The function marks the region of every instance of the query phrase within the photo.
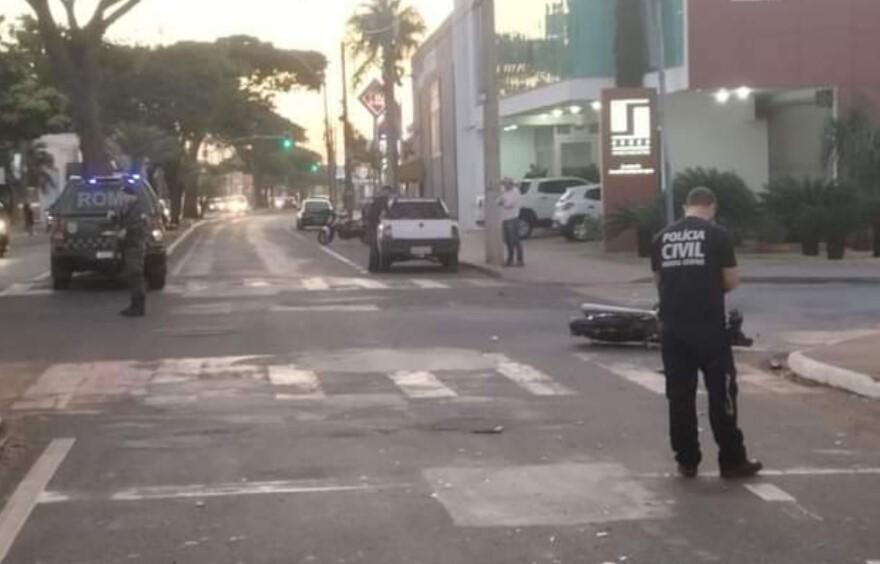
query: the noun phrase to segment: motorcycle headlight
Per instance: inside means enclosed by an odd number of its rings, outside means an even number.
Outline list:
[[[0,220],[0,234],[6,235],[8,228],[7,224],[5,220]]]
[[[151,234],[154,241],[158,242],[162,242],[164,239],[164,232],[160,229],[154,229]]]

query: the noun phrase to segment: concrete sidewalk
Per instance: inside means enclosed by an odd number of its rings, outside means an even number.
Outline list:
[[[550,232],[538,233],[537,237],[525,242],[526,268],[503,268],[485,265],[485,232],[481,230],[462,233],[461,262],[482,269],[494,276],[525,283],[573,285],[586,287],[619,284],[650,283],[652,278],[649,261],[630,255],[605,255],[600,243],[571,243]],[[850,253],[851,257],[841,261],[829,261],[822,257],[805,257],[798,255],[770,255],[740,254],[739,259],[743,281],[748,283],[779,284],[832,284],[836,283],[880,285],[880,261],[864,253]]]
[[[818,347],[810,350],[793,353],[789,358],[789,367],[798,375],[804,378],[854,393],[869,398],[880,399],[880,330],[861,337]]]

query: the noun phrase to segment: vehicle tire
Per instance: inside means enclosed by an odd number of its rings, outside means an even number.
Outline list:
[[[530,210],[523,210],[520,215],[520,220],[518,226],[519,239],[526,240],[531,238],[534,229],[537,222],[537,219],[534,213]]]
[[[374,247],[371,247],[369,254],[368,265],[368,271],[371,273],[376,273],[380,271],[380,261],[378,253]]]
[[[160,257],[151,257],[147,259],[145,274],[148,288],[153,291],[160,291],[164,289],[166,285],[167,275],[167,259],[164,255]]]
[[[300,221],[297,221],[296,224],[296,230],[299,231],[303,231],[304,229]]]
[[[441,259],[441,263],[447,271],[454,273],[459,271],[459,258],[458,254],[451,254],[446,256]]]
[[[584,227],[584,221],[585,217],[581,215],[571,217],[566,225],[562,229],[562,233],[568,242],[579,242],[586,241],[586,233]]]
[[[69,289],[72,279],[72,272],[57,265],[52,265],[51,271],[53,290],[58,291],[63,291]]]

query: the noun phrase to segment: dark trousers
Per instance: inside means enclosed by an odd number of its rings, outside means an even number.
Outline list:
[[[123,248],[125,275],[131,296],[133,302],[137,300],[143,301],[146,296],[145,264],[146,256],[146,238],[142,236],[129,234],[124,243]]]
[[[503,228],[504,240],[507,250],[507,263],[512,264],[515,259],[518,264],[523,264],[523,247],[518,233],[519,219],[513,219],[503,221]]]
[[[666,390],[669,403],[670,431],[672,446],[679,464],[694,467],[698,466],[702,459],[699,441],[696,402],[699,374],[703,373],[709,399],[710,422],[715,440],[719,447],[719,465],[723,468],[734,466],[746,460],[746,452],[743,435],[738,426],[736,372],[732,348],[722,335],[708,343],[694,342],[666,333],[663,338],[663,355],[666,377]]]

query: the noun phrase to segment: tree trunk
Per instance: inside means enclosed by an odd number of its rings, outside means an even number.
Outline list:
[[[168,165],[165,170],[166,182],[167,182],[170,202],[171,224],[179,224],[181,217],[183,196],[184,192],[182,174],[181,174],[183,167],[181,161],[182,157],[175,162]]]
[[[71,110],[75,129],[79,137],[83,161],[83,173],[88,176],[112,173],[111,159],[106,147],[104,130],[99,103],[100,74],[98,66],[98,55],[101,39],[79,31],[69,42],[70,60],[74,68],[64,69],[60,74],[69,78],[67,90],[71,100]],[[58,60],[58,64],[65,64]]]
[[[187,164],[185,177],[185,195],[183,209],[183,214],[186,219],[198,219],[200,215],[198,205],[199,188],[198,183],[199,178],[198,161],[199,154],[204,138],[202,135],[196,135],[194,139],[190,142],[186,154]]]
[[[384,87],[386,103],[386,114],[388,173],[388,183],[396,192],[399,188],[399,152],[400,128],[397,104],[395,95],[396,75],[396,59],[393,52],[393,48],[386,47],[384,54]]]
[[[617,20],[615,46],[616,80],[618,87],[642,87],[647,69],[646,52],[646,28],[644,20],[643,4],[642,0],[618,0],[616,14]]]

